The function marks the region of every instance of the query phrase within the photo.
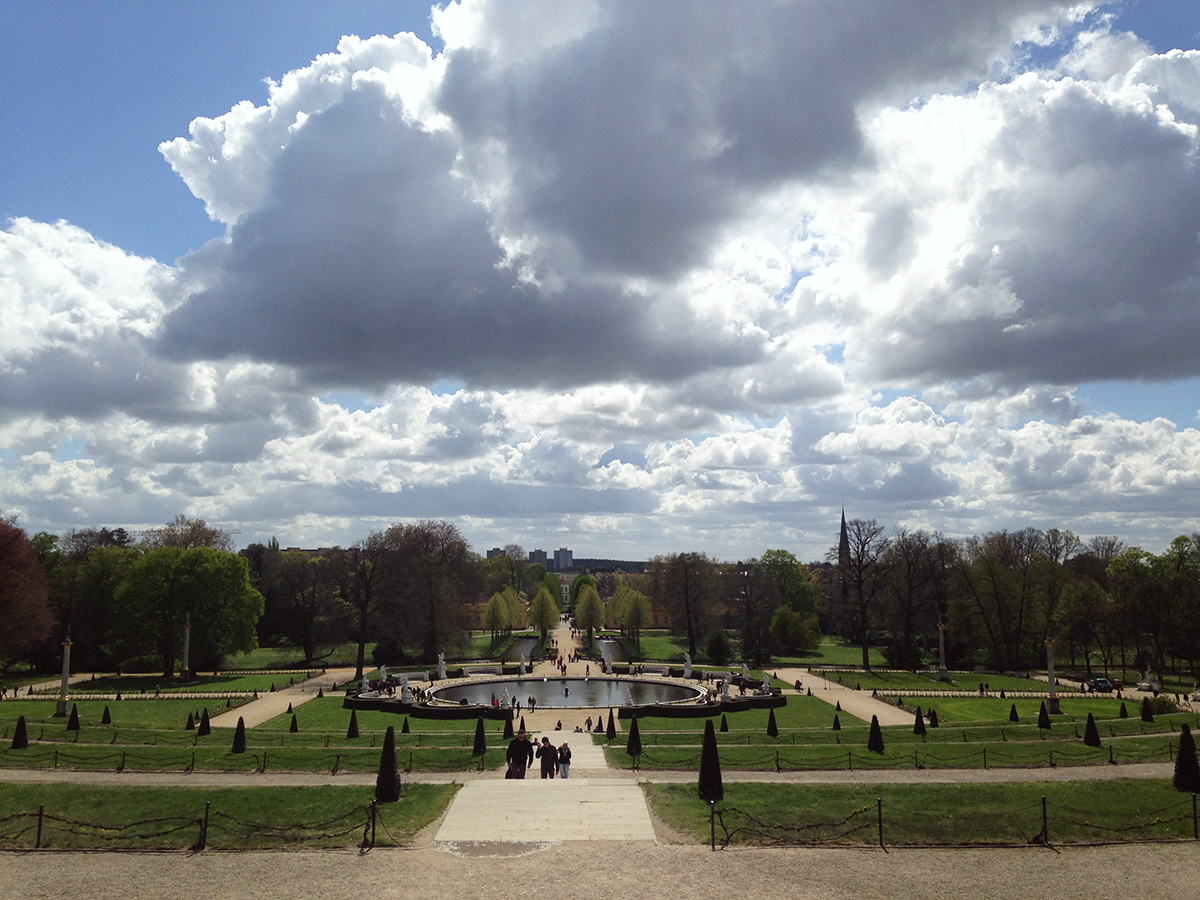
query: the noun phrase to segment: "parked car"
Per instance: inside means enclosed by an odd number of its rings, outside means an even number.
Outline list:
[[[1106,693],[1114,691],[1114,685],[1106,677],[1098,677],[1088,680],[1086,684],[1089,690],[1095,692],[1102,692]]]

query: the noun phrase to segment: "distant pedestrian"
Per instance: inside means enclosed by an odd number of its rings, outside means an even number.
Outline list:
[[[568,779],[571,759],[571,751],[567,742],[564,741],[557,751],[558,761],[559,777],[563,779]]]
[[[514,779],[524,779],[527,767],[532,764],[534,757],[534,749],[527,737],[524,729],[520,729],[514,739],[510,741],[506,753],[506,759],[509,771]]]

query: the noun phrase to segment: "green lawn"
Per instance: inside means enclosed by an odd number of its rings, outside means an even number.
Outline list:
[[[226,659],[224,668],[230,670],[247,670],[300,667],[304,665],[303,650],[292,647],[260,648],[248,653],[236,653]],[[358,645],[354,643],[346,643],[331,647],[319,648],[315,662],[330,668],[353,666],[357,664]],[[375,643],[367,643],[365,647],[365,659],[367,665],[373,665],[372,659]]]
[[[82,727],[100,726],[104,708],[108,706],[113,729],[141,728],[182,731],[189,713],[196,715],[207,706],[211,716],[226,711],[226,703],[233,709],[248,701],[244,698],[192,700],[159,698],[161,699],[134,699],[118,701],[86,700],[75,701]],[[48,700],[25,701],[0,703],[0,736],[11,737],[13,728],[18,717],[25,716],[31,739],[37,737],[39,729],[43,726],[48,735],[65,729],[67,718],[54,716],[56,702]]]
[[[888,671],[818,672],[814,666],[814,674],[821,674],[828,680],[866,691],[877,690],[881,692],[928,691],[965,691],[978,692],[980,684],[985,684],[991,692],[1006,691],[1047,691],[1047,683],[1005,675],[950,672],[950,683],[938,681],[935,673],[923,672],[917,673]]]
[[[916,785],[886,784],[859,786],[757,784],[727,784],[718,811],[717,839],[735,846],[789,843],[877,846],[880,841],[880,809],[886,845],[1025,845],[1042,832],[1042,800],[1045,796],[1049,843],[1190,839],[1194,831],[1191,797],[1176,793],[1167,780],[1100,781],[1096,782]],[[703,843],[709,840],[709,805],[699,799],[695,785],[648,785],[644,789],[656,813],[674,829]]]
[[[50,784],[46,785],[7,785],[0,797],[0,847],[7,849],[31,848],[35,846],[39,805],[44,807],[41,846],[57,849],[188,849],[198,840],[206,803],[210,803],[207,847],[218,849],[317,847],[352,847],[361,844],[373,794],[371,787],[194,788],[108,787]],[[375,833],[378,846],[406,845],[418,831],[442,815],[458,786],[405,784],[399,803],[379,805]]]

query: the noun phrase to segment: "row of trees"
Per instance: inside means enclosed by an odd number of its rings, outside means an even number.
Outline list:
[[[863,665],[868,665],[868,646],[881,644],[891,665],[915,668],[937,644],[937,625],[943,623],[950,665],[973,665],[979,653],[990,669],[1006,670],[1044,665],[1046,640],[1051,638],[1072,663],[1090,672],[1093,666],[1166,670],[1174,664],[1200,675],[1200,535],[1181,536],[1161,555],[1126,546],[1119,538],[1104,535],[1084,542],[1071,532],[1061,529],[1004,531],[954,540],[935,533],[899,528],[889,535],[876,520],[845,521],[839,546],[830,549],[822,576],[827,627],[863,647]]]
[[[12,520],[0,520],[0,664],[24,658],[51,669],[58,662],[62,637],[69,633],[77,667],[109,669],[137,661],[155,665],[169,678],[182,651],[186,624],[192,625],[191,658],[194,667],[214,668],[227,654],[256,647],[255,626],[263,612],[263,598],[251,584],[246,562],[230,551],[230,534],[181,516],[160,529],[149,530],[136,543],[124,529],[69,532],[61,538],[42,532],[30,539]]]

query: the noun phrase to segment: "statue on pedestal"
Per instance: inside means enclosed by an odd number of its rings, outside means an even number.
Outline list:
[[[688,679],[692,678],[693,672],[693,663],[689,652],[684,652],[684,678]]]
[[[444,652],[438,652],[438,677],[441,681],[447,678],[446,664]]]
[[[408,675],[402,675],[401,688],[401,703],[411,704],[413,701],[413,694],[408,682]]]

